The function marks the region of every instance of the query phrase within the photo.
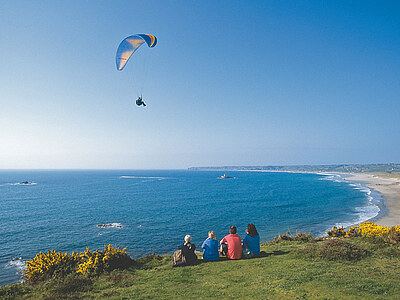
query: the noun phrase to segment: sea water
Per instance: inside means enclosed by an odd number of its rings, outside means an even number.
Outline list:
[[[87,246],[93,249],[101,249],[107,243],[127,248],[130,255],[135,258],[154,252],[158,254],[172,253],[183,240],[185,234],[190,234],[198,249],[207,236],[208,231],[214,230],[218,240],[227,234],[230,225],[237,226],[239,235],[244,236],[247,223],[255,224],[262,241],[270,240],[279,233],[302,231],[321,235],[334,225],[350,225],[376,217],[382,208],[382,200],[369,189],[358,183],[343,181],[340,175],[330,174],[321,175],[315,174],[268,172],[227,172],[233,178],[219,179],[223,172],[211,171],[162,170],[142,171],[110,170],[106,171],[0,171],[0,285],[8,284],[19,280],[26,261],[39,252],[53,249],[64,252],[83,251]],[[102,229],[99,224],[112,224]],[[31,184],[19,184],[26,181]]]

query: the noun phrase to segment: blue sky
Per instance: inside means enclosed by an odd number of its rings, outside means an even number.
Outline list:
[[[184,168],[192,166],[363,163],[399,162],[400,138],[400,4],[388,1],[30,1],[6,1],[0,3],[0,168],[48,168],[145,169]],[[116,71],[115,52],[122,39],[134,33],[149,33],[157,36],[158,44],[154,49],[141,47],[122,72]],[[136,107],[134,100],[141,91],[148,107]]]

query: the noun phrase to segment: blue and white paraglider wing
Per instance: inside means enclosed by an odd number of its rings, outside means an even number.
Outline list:
[[[117,50],[116,57],[116,64],[117,70],[121,71],[125,66],[128,61],[132,55],[141,45],[145,43],[151,48],[155,47],[157,43],[157,39],[154,35],[146,34],[135,34],[124,39],[120,44]]]

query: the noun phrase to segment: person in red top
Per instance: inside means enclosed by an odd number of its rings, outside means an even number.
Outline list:
[[[235,233],[238,231],[236,227],[232,225],[229,230],[230,234],[226,236],[220,241],[221,247],[222,252],[225,252],[228,258],[231,259],[241,259],[242,257],[242,250],[241,237]]]

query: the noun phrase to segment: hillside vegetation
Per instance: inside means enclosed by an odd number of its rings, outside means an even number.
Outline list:
[[[105,264],[101,263],[104,270],[98,269],[92,273],[82,273],[82,266],[73,272],[53,272],[52,276],[0,288],[0,299],[137,299],[202,299],[219,297],[228,298],[257,299],[307,298],[330,299],[400,299],[400,227],[387,228],[378,226],[370,222],[354,228],[350,234],[340,228],[334,228],[326,238],[315,239],[308,235],[299,234],[294,237],[283,235],[268,243],[263,244],[261,248],[263,252],[261,257],[234,261],[224,260],[216,262],[205,262],[192,266],[173,268],[171,262],[171,255],[149,255],[134,261],[127,260],[124,250],[108,246],[102,251],[95,252],[86,251],[80,263],[86,262],[85,266],[96,269],[96,265],[87,263],[90,257],[108,257]],[[113,262],[115,269],[110,269],[112,257],[121,257],[124,261],[123,265]]]

